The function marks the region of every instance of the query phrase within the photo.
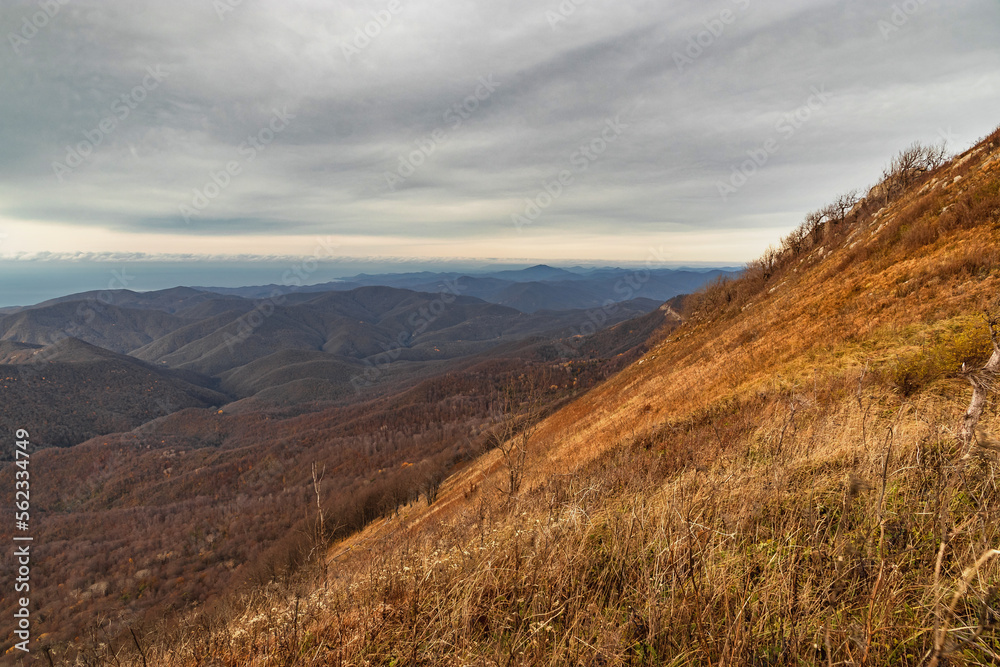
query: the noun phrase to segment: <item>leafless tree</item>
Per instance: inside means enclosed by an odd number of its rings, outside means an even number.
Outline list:
[[[315,495],[317,511],[316,538],[316,543],[321,543],[325,538],[325,533],[324,516],[322,506],[321,486],[323,478],[325,475],[325,466],[321,469],[318,468],[315,462],[311,463],[312,484]]]
[[[947,160],[947,148],[944,142],[934,145],[924,145],[919,142],[915,142],[895,156],[883,172],[881,184],[872,190],[881,195],[883,204],[887,204],[900,194],[921,175],[942,165]]]
[[[763,272],[765,281],[766,280],[773,276],[778,266],[780,255],[780,251],[773,246],[769,246],[764,252],[761,257],[760,261]]]
[[[808,236],[815,241],[819,237],[825,222],[823,210],[818,210],[812,212],[807,215],[803,223],[803,229]]]
[[[420,486],[421,491],[425,497],[428,506],[432,505],[436,500],[439,494],[440,488],[447,476],[444,466],[435,461],[427,460],[421,465],[424,469]]]
[[[799,226],[785,237],[782,241],[782,250],[794,256],[797,255],[804,250],[808,236],[803,226]]]
[[[504,485],[501,490],[509,497],[514,497],[520,489],[526,470],[530,440],[536,429],[541,415],[541,400],[536,391],[529,391],[522,396],[513,384],[506,384],[494,397],[491,411],[494,424],[489,441],[500,453],[505,473]]]
[[[823,209],[826,218],[826,222],[837,224],[844,222],[849,214],[860,201],[858,190],[852,190],[841,195],[833,202]]]

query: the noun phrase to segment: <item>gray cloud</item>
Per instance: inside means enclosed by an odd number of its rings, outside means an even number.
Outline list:
[[[869,184],[894,152],[914,139],[933,141],[950,132],[962,148],[1000,123],[993,110],[1000,108],[1000,6],[987,0],[890,2],[880,0],[663,2],[587,0],[563,17],[559,3],[398,0],[401,8],[362,49],[353,40],[389,2],[245,1],[220,17],[210,0],[71,0],[26,39],[24,22],[41,12],[38,2],[10,1],[0,24],[0,118],[0,215],[12,218],[197,236],[284,234],[407,235],[417,238],[510,238],[511,219],[562,170],[573,170],[573,182],[522,235],[526,244],[543,231],[615,236],[681,230],[712,232],[757,226],[788,227],[841,190]],[[717,184],[771,138],[778,147],[748,183],[724,201]],[[628,127],[584,171],[573,165],[581,148],[597,141],[607,120],[619,116]],[[187,222],[180,211],[234,161],[240,170]],[[385,178],[438,131],[444,137],[410,174],[391,190]],[[243,148],[285,109],[295,117],[253,156]],[[830,93],[791,134],[779,128],[781,121],[807,104],[817,88]],[[58,180],[52,166],[97,136],[100,144]],[[456,116],[456,110],[492,75],[497,89]],[[150,87],[149,67],[167,73]],[[116,118],[110,132],[100,129],[107,118]]]

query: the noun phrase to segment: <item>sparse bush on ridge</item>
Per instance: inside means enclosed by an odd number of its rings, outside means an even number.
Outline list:
[[[869,189],[864,197],[855,189],[836,197],[833,202],[807,215],[802,224],[783,238],[777,247],[771,246],[759,258],[748,263],[739,278],[720,278],[695,295],[695,309],[715,312],[735,306],[743,307],[777,275],[790,268],[805,255],[822,246],[831,244],[845,237],[852,226],[898,199],[918,178],[939,168],[945,163],[947,154],[944,144],[927,147],[916,142],[895,156],[883,172],[880,182]],[[937,238],[929,228],[915,233],[907,240],[907,245],[920,245]]]
[[[875,195],[876,199],[882,206],[886,206],[901,195],[921,176],[936,169],[945,163],[947,156],[947,151],[944,143],[931,146],[925,145],[915,142],[897,154],[883,171],[881,182],[869,191],[869,196]]]

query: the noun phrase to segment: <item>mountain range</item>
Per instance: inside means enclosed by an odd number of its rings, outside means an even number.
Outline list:
[[[202,287],[197,289],[250,298],[267,298],[276,294],[334,290],[345,291],[364,286],[387,286],[432,293],[447,292],[457,295],[470,296],[530,313],[540,310],[585,309],[603,307],[608,301],[617,302],[640,298],[663,302],[678,295],[690,293],[713,280],[738,274],[739,268],[694,269],[616,268],[612,267],[594,268],[575,267],[568,269],[541,265],[518,270],[485,271],[468,274],[449,272],[425,272],[371,275],[361,274],[334,282],[302,287],[275,285],[236,288]]]
[[[0,360],[12,409],[4,412],[2,427],[33,421],[41,445],[68,446],[100,434],[126,430],[179,409],[253,405],[296,406],[318,403],[350,403],[404,387],[441,372],[459,360],[480,355],[507,343],[537,338],[552,340],[588,334],[656,310],[664,300],[637,296],[643,291],[674,296],[679,288],[703,285],[725,274],[718,271],[665,271],[632,272],[619,269],[579,272],[543,266],[474,277],[433,273],[355,277],[352,281],[297,289],[266,287],[212,291],[205,288],[180,287],[150,292],[118,290],[74,294],[0,314]]]

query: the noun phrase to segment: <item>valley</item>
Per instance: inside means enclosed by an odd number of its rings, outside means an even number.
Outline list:
[[[219,610],[242,591],[291,576],[313,557],[316,543],[348,536],[374,520],[435,495],[442,481],[487,450],[497,423],[497,387],[511,386],[548,412],[586,392],[648,349],[648,342],[680,322],[674,311],[654,300],[633,299],[598,309],[524,312],[471,297],[369,285],[346,291],[290,293],[265,310],[259,300],[182,288],[148,293],[117,291],[98,300],[88,293],[20,310],[0,320],[4,428],[30,428],[34,476],[32,506],[37,544],[33,602],[46,646],[76,645],[91,633],[117,633],[192,610]],[[316,528],[316,483],[321,488],[325,527]],[[0,602],[5,614],[16,601],[6,596]]]

